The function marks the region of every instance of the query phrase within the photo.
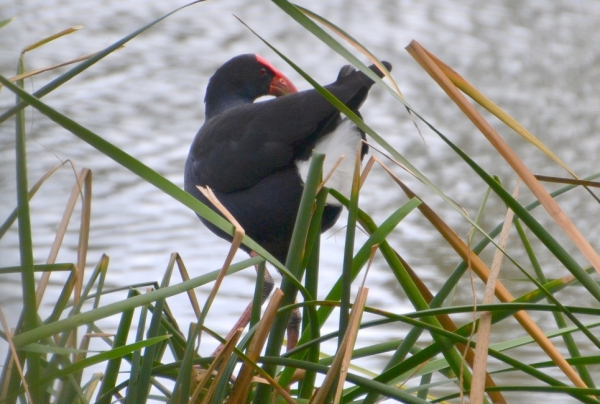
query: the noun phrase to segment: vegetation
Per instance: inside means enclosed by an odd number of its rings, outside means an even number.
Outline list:
[[[18,187],[17,207],[0,228],[0,239],[18,219],[21,266],[0,269],[0,274],[21,273],[24,296],[22,315],[13,333],[4,322],[0,335],[10,347],[0,378],[0,403],[146,402],[152,400],[173,403],[269,402],[308,403],[378,403],[385,397],[407,403],[452,401],[464,396],[472,402],[507,402],[505,392],[556,394],[574,402],[598,403],[600,395],[591,367],[600,364],[600,342],[592,329],[600,323],[600,287],[592,275],[600,269],[600,258],[552,198],[578,186],[595,187],[596,173],[582,181],[536,138],[436,57],[414,41],[406,49],[467,115],[538,200],[525,207],[501,184],[407,104],[390,75],[391,87],[386,85],[322,26],[378,64],[377,58],[346,33],[323,18],[284,0],[273,0],[280,8],[337,52],[374,79],[411,113],[412,117],[430,127],[487,185],[488,193],[481,203],[480,214],[474,219],[365,123],[355,116],[280,51],[272,48],[328,99],[367,132],[385,154],[370,159],[361,173],[358,163],[350,201],[322,185],[322,155],[313,159],[287,262],[282,264],[238,229],[147,166],[43,102],[42,98],[171,14],[162,17],[90,57],[75,61],[76,65],[32,94],[23,90],[25,53],[54,40],[56,35],[24,49],[17,77],[0,77],[3,90],[15,93],[21,100],[0,115],[0,126],[15,116]],[[29,201],[55,168],[28,189],[25,107],[35,109],[120,164],[235,237],[231,252],[221,269],[190,279],[182,259],[174,253],[162,279],[143,285],[126,285],[118,291],[105,289],[109,256],[102,256],[90,275],[84,275],[89,234],[92,179],[88,168],[80,171],[50,258],[45,264],[34,263]],[[266,260],[285,276],[263,314],[256,303],[249,333],[236,332],[227,342],[203,325],[223,276],[257,265],[260,273]],[[431,291],[386,239],[409,213],[423,215],[455,251],[456,268],[438,291]],[[342,276],[323,301],[315,300],[319,266],[320,217],[328,191],[349,208]],[[467,95],[545,153],[574,177],[566,186],[550,195],[463,94]],[[365,305],[368,289],[363,286],[352,300],[349,287],[356,278],[363,279],[375,254],[381,255],[416,311],[404,315]],[[359,207],[359,189],[373,168],[385,170],[407,196],[406,202],[379,224]],[[391,170],[396,164],[425,184],[471,224],[473,231],[465,241]],[[469,271],[487,285],[482,305],[452,306],[450,297],[461,278]],[[410,330],[402,339],[354,349],[362,329],[390,323],[404,323]],[[82,205],[77,256],[67,263],[54,262],[74,208],[79,200]],[[280,352],[288,313],[295,307],[303,308],[303,334],[297,348],[287,353]],[[497,278],[503,259],[521,270],[531,290],[515,298]],[[67,270],[70,274],[50,314],[37,310],[51,272]],[[505,220],[487,233],[477,222],[491,193],[502,200],[508,208]],[[194,324],[182,324],[165,299],[186,292],[198,318]],[[513,317],[530,336],[490,345],[490,328],[509,324]],[[538,262],[539,254],[551,254],[572,275],[549,280]],[[539,346],[548,359],[530,363],[510,351],[524,345]],[[223,341],[225,348],[215,357],[199,357],[198,348],[208,336]],[[352,358],[375,357],[388,362],[377,374],[351,365]],[[544,208],[555,221],[560,237],[541,225],[530,211]],[[592,266],[583,269],[559,241],[567,236]],[[341,310],[338,332],[322,335],[322,327],[336,306]],[[256,257],[232,264],[232,256],[242,242],[258,253]],[[114,335],[105,334],[95,322],[116,315],[119,328]],[[198,303],[192,289],[213,282],[214,288],[204,303]],[[338,351],[332,358],[322,356],[320,343],[338,338]],[[530,313],[552,311],[556,324],[536,324]],[[450,315],[471,312],[475,321],[457,326]],[[106,342],[106,350],[99,353],[88,349],[92,335]],[[577,295],[578,306],[565,306],[555,293],[563,291],[560,296]],[[358,225],[370,236],[361,246],[354,242]],[[104,305],[102,297],[119,291],[125,299]],[[519,242],[509,250],[506,241],[513,225]],[[512,258],[515,251],[524,250],[530,261],[525,265]],[[488,357],[503,365],[499,371],[485,371]],[[87,377],[83,370],[101,364],[105,371]],[[495,251],[490,265],[479,255],[487,249]],[[177,267],[183,281],[172,285],[172,273]],[[520,385],[506,383],[505,375],[516,375]],[[376,315],[378,320],[362,321],[363,311]],[[555,347],[556,339],[562,339],[568,356]],[[93,309],[82,311],[83,303],[93,301]],[[536,252],[530,239],[542,246]],[[256,302],[262,288],[257,284]],[[294,303],[299,292],[302,303]],[[476,235],[480,241],[471,248]],[[11,21],[0,21],[0,28]]]

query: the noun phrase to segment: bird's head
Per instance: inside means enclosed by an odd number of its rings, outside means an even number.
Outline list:
[[[275,68],[263,57],[253,54],[244,54],[232,58],[219,68],[211,78],[206,92],[205,101],[208,111],[212,102],[220,111],[244,103],[250,103],[259,97],[268,95],[281,96],[298,92],[296,87],[285,75]]]

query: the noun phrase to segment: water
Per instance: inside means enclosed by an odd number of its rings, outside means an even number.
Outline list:
[[[344,28],[379,57],[394,64],[394,76],[410,104],[511,189],[516,181],[509,167],[499,159],[492,148],[403,48],[414,38],[455,69],[542,140],[581,176],[597,172],[600,84],[598,77],[600,3],[576,1],[395,1],[346,1],[304,1],[299,3]],[[195,5],[172,16],[43,99],[52,106],[124,150],[182,187],[183,166],[190,142],[203,120],[204,87],[213,71],[232,56],[242,53],[259,53],[281,69],[302,90],[310,86],[233,17],[238,16],[321,83],[332,82],[344,60],[297,25],[274,4],[264,1],[229,0]],[[162,278],[171,252],[180,252],[192,276],[220,267],[229,246],[206,230],[192,212],[39,114],[28,110],[28,171],[31,185],[58,162],[71,159],[78,168],[89,167],[93,172],[93,199],[88,272],[105,252],[110,258],[108,288]],[[26,55],[27,69],[36,69],[100,50],[175,7],[174,2],[83,2],[67,0],[17,2],[4,0],[0,18],[18,17],[0,32],[0,70],[5,77],[13,74],[20,48],[72,25],[82,24],[86,28]],[[373,89],[362,111],[367,122],[453,199],[474,216],[486,188],[423,124],[419,124],[425,143],[403,108],[380,89]],[[390,241],[434,291],[438,289],[457,262],[453,253],[420,216],[414,212],[398,227]],[[67,165],[46,182],[31,204],[36,263],[44,263],[73,184],[73,170]],[[226,279],[207,324],[224,334],[252,295],[253,270]],[[379,222],[406,200],[390,178],[375,169],[361,194],[361,206]],[[377,259],[366,281],[371,290],[368,305],[402,313],[412,309],[382,259]],[[0,217],[6,217],[15,205],[14,134],[10,125],[0,125]],[[339,274],[344,236],[343,219],[323,238],[322,291],[328,290]],[[492,124],[536,174],[566,175],[538,151],[492,119]],[[589,220],[591,200],[582,190],[558,200],[593,246],[600,236],[595,221]],[[465,237],[469,229],[464,220],[431,192],[398,168],[397,173]],[[4,276],[0,304],[14,326],[20,297],[18,278]],[[16,226],[0,242],[0,266],[19,265]],[[406,327],[398,326],[361,332],[361,345],[404,336]],[[75,262],[76,226],[71,227],[57,262]],[[482,222],[486,230],[503,218],[503,204],[493,197]],[[565,275],[559,264],[538,249],[548,278]],[[193,314],[187,303],[173,304],[182,324],[192,321]],[[525,335],[518,327],[494,330],[498,341]],[[57,74],[49,72],[26,82],[29,92],[39,88]],[[471,304],[473,297],[466,278],[454,300]],[[505,281],[516,297],[530,288],[520,281]],[[10,107],[14,97],[4,89],[0,94],[0,111]],[[501,278],[521,278],[517,271],[507,265]],[[540,356],[535,349],[523,349],[519,354]],[[530,202],[531,196],[522,189],[521,200]],[[585,263],[567,240],[565,246]],[[519,395],[507,395],[511,402],[519,402]],[[539,219],[549,224],[546,214],[537,213]],[[515,257],[525,264],[527,258],[517,253]],[[201,298],[209,289],[201,288],[197,292]],[[53,276],[55,284],[60,285],[61,275]],[[53,301],[51,288],[46,306]]]

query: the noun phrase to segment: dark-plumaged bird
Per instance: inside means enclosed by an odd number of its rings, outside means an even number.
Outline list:
[[[293,84],[267,61],[258,55],[247,54],[235,57],[220,67],[210,79],[205,96],[205,122],[192,143],[186,163],[184,185],[186,191],[222,215],[197,187],[210,187],[219,202],[231,213],[248,235],[280,261],[285,263],[305,181],[309,169],[312,150],[325,154],[324,175],[328,173],[341,156],[346,155],[326,184],[346,195],[350,194],[356,154],[360,152],[361,160],[369,148],[360,144],[365,135],[352,121],[342,116],[336,108],[314,89],[298,92]],[[325,87],[356,114],[374,81],[350,66],[343,66],[335,82]],[[322,231],[329,229],[337,220],[343,208],[338,201],[329,196],[322,216]],[[300,312],[296,309],[291,315],[288,325],[288,350],[295,346],[299,336]],[[248,324],[252,307],[251,302],[225,339],[229,339],[235,330]],[[273,289],[272,277],[265,271],[263,302]],[[220,237],[231,241],[232,237],[201,217],[207,227]],[[274,94],[277,98],[262,102],[254,102],[258,97]],[[382,78],[383,73],[371,65],[372,70]],[[391,64],[383,62],[387,69],[391,71]],[[252,254],[248,247],[241,245],[242,249]],[[216,356],[222,345],[212,355]]]
[[[205,98],[205,122],[194,139],[185,166],[185,190],[219,213],[196,186],[210,187],[218,199],[250,236],[281,262],[285,261],[313,149],[325,154],[324,176],[343,154],[342,162],[326,185],[348,195],[350,191],[355,158],[360,142],[365,136],[352,121],[346,118],[328,101],[314,89],[298,92],[293,84],[267,61],[258,55],[244,54],[233,58],[218,69],[209,81]],[[374,81],[351,66],[343,66],[335,82],[324,87],[357,114]],[[323,214],[322,231],[329,229],[341,214],[342,207],[334,198],[329,197]],[[231,237],[207,221],[201,218],[210,230],[228,241]],[[260,102],[254,102],[258,97],[273,94],[276,98]],[[368,149],[364,143],[360,152],[362,158]],[[383,77],[378,68],[370,66],[375,73]],[[391,71],[391,64],[383,62],[387,69]]]

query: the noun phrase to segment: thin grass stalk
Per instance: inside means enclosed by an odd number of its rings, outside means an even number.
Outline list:
[[[9,78],[13,82],[17,80],[29,78],[40,74],[46,72],[58,69],[58,68],[63,67],[86,60],[96,55],[97,52],[78,57],[74,59],[68,60],[70,61],[60,63],[29,71],[23,74]]]
[[[102,295],[101,291],[102,292],[106,278],[106,267],[101,266],[99,273],[100,274],[97,285],[96,292],[92,306],[94,309],[99,307],[100,303],[100,299]],[[88,350],[90,338],[95,336],[94,333],[95,324],[89,324],[87,328],[87,333],[83,336],[82,341],[80,346],[80,350]],[[77,353],[74,357],[73,362],[77,362],[85,359],[86,352],[82,353]],[[82,371],[75,375],[75,377],[78,385],[81,385],[81,380],[83,375],[83,371]],[[83,280],[80,280],[80,286],[83,282]],[[81,274],[83,278],[83,270]],[[87,247],[84,249],[87,250]],[[89,227],[88,230],[89,233]],[[80,288],[81,291],[81,285]]]
[[[77,253],[77,266],[80,271],[80,278],[79,278],[75,288],[75,302],[80,296],[82,289],[88,249],[91,214],[92,190],[92,174],[91,170],[84,168],[81,173],[83,178],[83,186],[82,205],[78,244]]]
[[[74,289],[77,273],[74,269],[65,282],[58,298],[55,302],[52,312],[48,318],[44,321],[44,325],[58,320],[59,319],[69,303],[70,298],[72,293]]]
[[[119,373],[122,357],[118,357],[108,361],[102,382],[98,391],[96,404],[110,404],[111,400],[110,396],[104,395],[109,391],[115,387]],[[125,346],[133,318],[134,309],[123,310],[121,314],[117,331],[114,337],[112,347],[113,349],[118,347]],[[130,291],[127,298],[132,298],[135,294],[131,291]]]
[[[322,177],[322,168],[325,155],[313,152],[312,159],[302,195],[298,212],[286,261],[286,266],[295,278],[300,272],[303,259],[306,240],[314,207],[317,188]],[[278,316],[273,325],[266,349],[266,356],[279,356],[289,316],[289,312],[287,315]],[[281,289],[284,294],[282,305],[286,306],[294,303],[296,295],[295,285],[285,276],[282,281]],[[254,404],[268,403],[271,395],[270,387],[262,384],[257,387]],[[276,368],[267,364],[263,369],[269,376],[274,377]]]
[[[312,252],[313,248],[318,248],[321,237],[322,230],[321,232],[322,217],[326,203],[327,197],[329,193],[329,189],[320,185],[315,200],[315,204],[307,236],[303,262],[300,269],[305,270],[309,261],[313,255]],[[308,279],[305,277],[305,286]],[[310,295],[316,297],[315,293]],[[304,275],[303,271],[301,275]],[[316,292],[316,289],[312,290]]]
[[[488,310],[480,314],[479,324],[477,336],[477,342],[473,364],[473,368],[474,378],[470,393],[470,401],[474,404],[479,404],[483,402],[484,396],[484,391],[486,390],[485,379],[487,364],[487,353],[491,332],[492,314]],[[488,304],[492,303],[494,299],[495,283],[498,278],[503,257],[502,253],[499,248],[495,252],[490,273],[487,281],[482,304]],[[514,213],[509,208],[506,214],[504,223],[498,244],[501,249],[505,249],[507,244],[510,230],[513,221]],[[513,194],[513,198],[517,198],[519,187],[518,180]]]
[[[342,270],[342,292],[340,302],[340,309],[339,328],[340,334],[338,338],[338,350],[344,338],[345,333],[349,323],[350,303],[352,279],[352,268],[356,228],[357,214],[359,199],[360,177],[360,168],[361,158],[360,148],[362,148],[362,143],[360,143],[356,155],[352,183],[350,203],[348,206],[348,217],[346,229],[346,235],[344,247],[344,254]]]
[[[264,284],[266,269],[266,261],[262,261],[257,267],[257,274],[255,286],[254,296],[252,302],[253,305],[251,315],[249,326],[251,328],[255,326],[260,320],[261,314],[261,309],[263,302],[263,296]]]
[[[16,158],[17,188],[19,245],[22,270],[21,274],[23,294],[23,329],[16,332],[25,332],[34,330],[37,326],[38,317],[35,296],[36,281],[34,275],[34,263],[28,191],[26,150],[25,116],[23,110],[16,115]],[[41,357],[39,353],[27,352],[26,357],[27,372],[26,377],[30,390],[32,401],[41,403],[45,394],[39,387],[37,383],[41,375]],[[18,75],[24,71],[24,59],[22,54],[18,64]],[[23,89],[23,81],[17,81],[16,85]],[[22,100],[17,96],[16,100],[17,104]]]
[[[56,264],[34,264],[34,272],[57,271],[74,271],[75,267],[72,263],[60,263]],[[22,265],[14,266],[0,268],[0,274],[21,273],[22,271]]]
[[[316,197],[316,208],[313,216],[308,238],[307,243],[307,254],[309,249],[311,251],[306,264],[305,285],[308,292],[314,297],[318,295],[321,230],[321,226],[322,216],[329,191],[328,188],[321,188]],[[298,397],[308,399],[313,395],[316,378],[316,372],[310,371],[306,371],[299,385],[299,390]],[[311,328],[309,322],[309,313],[307,309],[303,309],[303,317],[302,332],[310,332],[312,340],[318,339],[320,336],[321,323]],[[316,363],[319,359],[320,349],[320,344],[318,343],[310,347],[306,354],[295,355],[291,356],[297,359],[305,357],[307,361]],[[290,371],[287,368],[281,374],[280,379],[288,380]],[[288,385],[287,380],[283,385]]]
[[[141,350],[136,350],[133,354],[129,376],[130,382],[128,388],[127,388],[125,404],[132,404],[136,402],[140,394],[141,390],[145,390],[145,386],[140,385],[140,377],[142,361],[141,354]],[[136,342],[144,341],[144,335],[146,324],[149,305],[145,305],[141,307],[137,328],[136,337]]]
[[[316,238],[314,243],[310,258],[306,270],[305,285],[312,296],[317,296],[318,290],[318,277],[319,269],[320,247],[320,238]],[[300,398],[308,399],[313,395],[316,378],[316,372],[310,371],[306,371],[298,387],[299,391],[298,396]],[[318,362],[321,344],[317,343],[308,349],[305,355],[297,355],[300,357],[304,357],[306,361],[314,363]],[[315,327],[309,328],[309,324],[306,323],[307,319],[307,310],[303,309],[303,322],[302,331],[314,330],[317,332],[311,335],[311,339],[315,340],[320,337],[320,324]]]
[[[189,274],[185,265],[181,257],[178,253],[172,253],[170,260],[174,259],[180,273],[180,275],[183,281],[187,281],[190,279]],[[192,307],[197,318],[199,319],[201,314],[199,305],[196,294],[193,290],[189,290],[187,293],[189,299]],[[175,322],[172,323],[175,324]]]
[[[65,29],[57,33],[53,34],[38,41],[25,47],[22,51],[22,53],[29,52],[38,48],[57,39],[70,34],[79,30],[84,27],[82,25],[77,25]]]
[[[196,186],[199,190],[217,209],[234,227],[234,233],[229,250],[219,274],[205,302],[199,318],[197,327],[198,332],[194,338],[198,338],[198,345],[201,345],[201,336],[200,329],[204,326],[204,322],[212,304],[216,296],[228,269],[232,262],[245,234],[245,231],[235,218],[218,199],[211,188],[206,187]],[[225,339],[229,339],[228,335]]]
[[[544,274],[526,234],[519,220],[515,220],[515,227],[521,240],[533,268],[540,282],[547,284],[548,282]],[[572,335],[570,334],[564,334],[562,337],[569,352],[569,353],[573,359],[582,357],[580,351]],[[585,365],[577,365],[575,366],[583,381],[590,387],[596,387],[593,379],[588,369]],[[558,328],[566,328],[567,324],[562,314],[557,312],[553,312],[553,315]]]
[[[14,20],[14,17],[10,17],[12,18],[3,19],[5,20],[0,20],[0,29],[7,25]]]
[[[190,325],[190,329],[188,335],[185,352],[176,380],[175,385],[173,389],[174,393],[170,399],[168,404],[173,404],[188,401],[191,394],[192,394],[191,385],[192,377],[194,373],[193,364],[193,359],[196,355],[196,343],[202,329],[202,325],[200,322]],[[222,268],[217,275],[217,279],[224,275]],[[228,342],[233,338],[237,331],[236,329],[232,334],[230,334]],[[221,357],[221,353],[217,353],[217,358]]]
[[[144,354],[142,358],[138,386],[139,384],[138,394],[136,402],[139,404],[146,404],[151,385],[151,373],[157,350],[159,348],[156,344],[144,350]],[[152,338],[158,336],[160,332],[163,311],[166,304],[165,299],[160,299],[155,302],[153,311],[151,321],[146,334],[146,338]],[[175,258],[172,254],[160,286],[162,288],[169,286],[170,281],[175,264]]]

